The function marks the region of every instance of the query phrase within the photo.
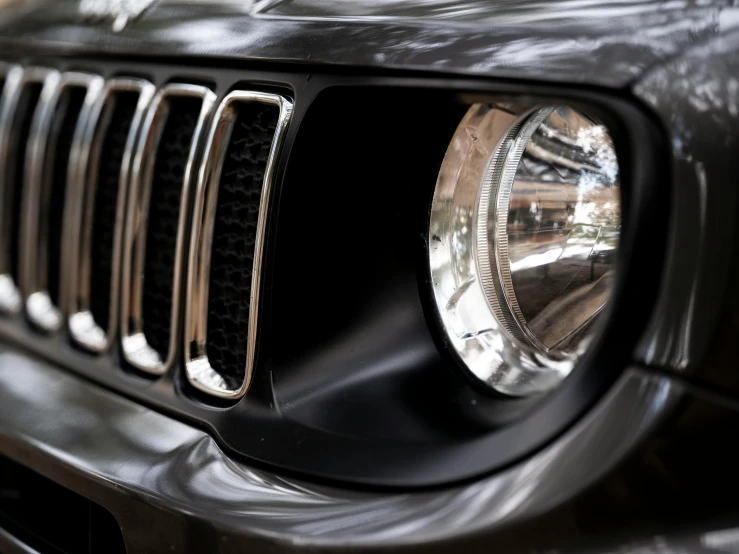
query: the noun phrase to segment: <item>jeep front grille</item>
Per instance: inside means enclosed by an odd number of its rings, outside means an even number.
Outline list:
[[[196,388],[216,397],[237,398],[247,392],[255,356],[263,243],[275,161],[292,112],[292,103],[281,95],[250,91],[228,93],[215,111],[217,96],[209,87],[172,81],[159,87],[143,79],[113,77],[0,64],[0,216],[0,314],[21,329],[29,324],[34,336],[68,340],[79,351],[95,354],[87,359],[159,375],[178,370],[174,362],[181,361],[185,378]],[[26,318],[14,317],[24,310]]]

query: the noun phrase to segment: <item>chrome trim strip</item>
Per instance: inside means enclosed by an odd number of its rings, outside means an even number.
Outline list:
[[[60,307],[54,305],[48,290],[48,243],[49,239],[48,212],[50,205],[55,157],[57,137],[51,134],[58,105],[67,90],[73,88],[86,89],[85,100],[75,128],[73,144],[84,131],[84,126],[92,98],[97,98],[104,84],[104,78],[88,74],[67,72],[60,75],[55,72],[53,76],[46,79],[40,102],[37,125],[34,129],[27,154],[26,170],[24,180],[23,218],[21,232],[21,275],[20,282],[25,295],[26,315],[37,328],[50,332],[58,330],[62,326],[63,319]],[[70,150],[67,182],[75,161],[74,150]]]
[[[119,78],[108,81],[99,100],[93,109],[82,140],[78,166],[74,182],[68,188],[65,210],[65,230],[69,237],[65,242],[69,249],[67,272],[69,278],[68,321],[70,336],[75,343],[95,353],[105,352],[111,346],[117,323],[118,293],[123,226],[131,161],[143,118],[156,89],[150,82],[138,79]],[[121,166],[113,244],[109,319],[107,332],[96,323],[90,309],[92,228],[94,205],[101,149],[110,121],[112,105],[111,100],[117,93],[134,92],[140,94],[127,139]]]
[[[13,204],[7,189],[14,184],[7,182],[7,174],[5,170],[11,145],[13,121],[26,77],[26,72],[18,65],[4,65],[0,70],[4,72],[5,82],[0,100],[0,160],[4,160],[2,171],[0,171],[0,209]],[[22,298],[18,287],[10,273],[9,262],[10,231],[7,217],[3,217],[0,226],[0,312],[10,315],[19,313],[22,308]]]
[[[149,107],[133,160],[127,210],[122,274],[120,319],[122,353],[127,362],[140,370],[157,375],[165,373],[172,366],[180,341],[179,327],[180,294],[187,236],[188,214],[191,183],[202,134],[216,101],[216,95],[206,87],[184,84],[170,84],[159,91]],[[167,122],[170,109],[169,99],[175,97],[188,97],[202,100],[201,109],[196,125],[183,178],[175,251],[175,263],[172,287],[173,295],[170,322],[170,337],[167,357],[163,360],[158,352],[148,344],[143,327],[143,313],[144,271],[149,211],[153,177],[161,135]]]
[[[213,120],[206,144],[205,161],[200,169],[194,206],[189,259],[186,314],[185,367],[188,380],[196,388],[208,394],[223,398],[238,398],[245,394],[251,381],[257,333],[258,306],[263,250],[263,241],[276,157],[282,143],[293,108],[292,102],[279,95],[248,91],[236,91],[227,95],[220,105]],[[238,114],[235,104],[258,102],[277,106],[280,111],[276,129],[265,170],[257,227],[250,303],[245,380],[237,390],[228,388],[222,377],[211,366],[206,352],[211,248],[220,179],[223,161]]]

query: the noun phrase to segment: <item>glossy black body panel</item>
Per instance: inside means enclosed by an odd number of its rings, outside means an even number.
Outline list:
[[[121,32],[114,31],[110,20],[92,21],[79,10],[79,0],[37,0],[26,7],[7,11],[0,19],[6,49],[50,49],[57,53],[100,53],[166,57],[190,55],[224,58],[242,63],[267,61],[426,71],[622,87],[637,79],[644,71],[674,57],[689,46],[715,38],[735,26],[737,8],[724,1],[670,3],[654,0],[619,2],[606,10],[601,2],[539,1],[446,3],[414,1],[395,4],[374,0],[357,3],[328,4],[310,13],[310,2],[283,2],[218,0],[211,2],[158,1]]]
[[[637,544],[639,538],[687,531],[686,523],[715,520],[711,530],[730,525],[737,485],[724,477],[739,461],[734,445],[739,431],[739,405],[731,399],[713,396],[689,384],[645,371],[630,369],[596,407],[563,436],[531,458],[494,476],[466,485],[416,494],[351,492],[285,478],[229,460],[206,433],[131,402],[11,348],[0,348],[0,452],[106,507],[120,522],[129,552],[238,552],[248,549],[290,552],[308,547],[334,551],[391,551],[403,545],[408,552],[488,552],[491,544],[510,552],[582,547],[590,552],[617,539],[618,532],[626,527]],[[703,456],[709,447],[716,457]]]
[[[602,403],[556,442],[535,456],[496,475],[467,485],[415,494],[357,492],[309,484],[245,466],[228,459],[208,434],[143,407],[12,349],[1,347],[0,358],[0,452],[82,494],[111,511],[121,525],[129,552],[209,552],[260,547],[280,552],[307,546],[330,548],[377,548],[403,544],[438,548],[447,540],[460,540],[474,532],[491,533],[504,525],[546,512],[602,476],[618,458],[633,449],[639,438],[656,426],[683,395],[682,387],[665,378],[634,371],[627,372]]]
[[[733,32],[691,51],[681,58],[650,73],[635,88],[635,93],[655,110],[670,134],[675,191],[670,205],[671,217],[670,242],[658,307],[640,346],[638,356],[647,364],[697,373],[717,338],[722,335],[720,317],[735,299],[736,280],[730,281],[731,271],[735,263],[736,225],[739,206],[736,177],[739,172],[739,159],[736,154],[739,143],[739,57],[739,32]]]
[[[652,268],[660,265],[666,250],[661,294],[649,288],[635,324],[629,328],[630,307],[621,306],[620,325],[636,338],[658,302],[636,357],[655,368],[626,371],[601,401],[596,400],[633,356],[631,349],[610,345],[619,367],[597,381],[566,426],[526,451],[530,456],[475,482],[421,492],[358,492],[313,484],[250,467],[224,455],[209,434],[163,414],[173,414],[189,423],[194,412],[221,445],[237,440],[256,440],[279,403],[289,402],[294,391],[282,376],[274,381],[261,371],[262,397],[248,406],[251,422],[216,432],[213,426],[224,419],[224,406],[210,405],[169,375],[155,382],[90,358],[74,357],[64,340],[41,340],[4,323],[4,332],[27,351],[3,346],[0,355],[0,451],[109,508],[121,521],[129,552],[298,551],[305,547],[360,551],[404,548],[411,552],[478,552],[558,549],[660,551],[666,545],[707,552],[731,547],[731,532],[706,543],[705,531],[734,527],[737,459],[739,374],[736,370],[738,315],[736,296],[736,88],[737,8],[725,2],[623,2],[609,10],[600,3],[567,2],[465,3],[465,8],[440,2],[365,2],[315,6],[310,0],[287,2],[220,2],[201,5],[162,0],[118,33],[106,22],[91,23],[77,13],[77,2],[62,0],[31,13],[23,7],[0,15],[0,39],[4,55],[46,61],[50,53],[79,56],[60,63],[76,68],[153,74],[158,85],[171,76],[199,78],[205,66],[219,88],[245,78],[268,83],[296,94],[296,121],[301,118],[327,78],[348,85],[356,75],[395,76],[405,86],[487,91],[604,97],[601,87],[619,88],[612,96],[629,104],[642,102],[668,132],[674,161],[657,165],[676,185],[661,203],[640,204],[641,237],[673,233],[668,249],[651,247]],[[293,449],[304,436],[277,432],[272,437]],[[0,550],[26,551],[0,531]],[[166,65],[126,64],[121,59],[149,57]],[[257,447],[247,462],[260,467],[265,460]],[[299,126],[292,126],[285,147],[293,147]],[[183,396],[185,407],[170,394],[173,382]],[[42,345],[46,362],[27,354]],[[692,536],[689,530],[698,519],[708,522]],[[87,382],[81,375],[144,405]],[[51,367],[64,361],[76,375]],[[588,85],[556,87],[542,83],[556,82]]]
[[[502,544],[511,544],[511,551],[539,551],[542,540],[553,551],[580,552],[612,552],[636,553],[665,552],[684,553],[734,552],[737,546],[737,526],[739,522],[735,499],[739,491],[739,481],[733,477],[739,456],[735,446],[739,435],[739,404],[735,398],[709,391],[685,381],[678,381],[685,395],[663,421],[658,431],[649,436],[633,454],[622,459],[616,468],[586,492],[543,515],[507,529],[495,538]]]

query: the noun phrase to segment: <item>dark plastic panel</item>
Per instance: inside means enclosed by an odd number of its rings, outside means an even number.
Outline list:
[[[0,455],[0,527],[34,552],[42,554],[127,554],[121,530],[113,515],[101,506],[8,458]]]
[[[263,326],[259,336],[254,380],[248,395],[233,407],[198,393],[183,378],[180,359],[162,379],[150,379],[120,365],[116,348],[108,360],[73,351],[63,336],[39,337],[11,322],[0,320],[0,332],[77,372],[154,407],[207,427],[230,453],[247,461],[313,477],[362,486],[420,487],[440,485],[482,476],[538,450],[571,425],[608,387],[631,359],[632,349],[651,310],[660,272],[665,226],[654,208],[669,195],[668,174],[656,170],[663,163],[660,132],[648,115],[630,101],[608,93],[542,86],[535,89],[544,102],[567,102],[596,115],[608,125],[616,141],[624,177],[625,231],[614,302],[591,352],[560,389],[545,399],[517,401],[492,394],[470,380],[441,340],[429,296],[426,242],[428,209],[446,144],[468,103],[530,96],[533,88],[507,83],[403,76],[341,75],[273,70],[199,68],[113,61],[33,59],[16,60],[111,75],[140,75],[159,85],[172,81],[211,81],[220,98],[234,88],[276,91],[294,98],[295,109],[278,164],[267,238],[262,306]],[[644,242],[644,224],[658,225]],[[629,270],[639,266],[639,279]]]

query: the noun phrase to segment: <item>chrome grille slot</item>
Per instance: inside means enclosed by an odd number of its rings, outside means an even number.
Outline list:
[[[26,312],[30,322],[37,328],[47,331],[57,330],[62,322],[60,303],[60,281],[62,258],[62,238],[65,195],[69,181],[76,177],[74,145],[82,140],[87,113],[102,89],[103,78],[77,73],[65,73],[44,89],[41,113],[30,144],[30,160],[36,160],[28,165],[25,177],[22,235],[22,287],[26,296]]]
[[[132,366],[150,373],[161,374],[171,366],[179,344],[179,305],[187,225],[190,185],[200,137],[206,120],[215,102],[215,94],[205,87],[173,83],[161,90],[154,99],[148,111],[134,160],[129,195],[123,265],[123,281],[121,293],[121,330],[123,355]]]
[[[0,159],[7,160],[11,128],[16,103],[23,72],[20,67],[0,64],[0,87],[1,92],[0,99]],[[8,241],[3,230],[0,225],[0,238],[2,242],[0,249],[0,311],[7,313],[13,313],[20,309],[21,299],[12,277],[6,273],[8,266],[7,260],[8,252]],[[0,170],[0,198],[4,198],[3,191],[6,187],[5,170]],[[6,166],[8,162],[4,162],[2,166]]]
[[[0,124],[2,135],[0,142],[0,159],[5,160],[0,173],[0,204],[2,224],[0,230],[0,310],[9,313],[17,313],[22,306],[20,291],[21,258],[20,235],[21,213],[25,172],[29,158],[28,146],[34,127],[38,126],[43,115],[43,109],[38,109],[45,81],[47,93],[53,88],[58,77],[58,72],[37,68],[31,68],[24,70],[17,70],[14,75],[9,74],[3,94]]]
[[[111,103],[105,116],[107,129],[103,139],[97,169],[97,181],[95,185],[90,243],[90,276],[91,288],[89,297],[90,309],[97,324],[107,333],[110,329],[111,296],[110,292],[114,274],[112,253],[114,249],[116,226],[116,214],[118,210],[118,197],[126,183],[121,181],[121,168],[124,164],[126,145],[132,126],[138,100],[138,95],[132,92],[118,93]]]
[[[85,141],[89,148],[81,161],[79,186],[85,190],[70,188],[67,196],[70,219],[67,228],[70,235],[71,253],[70,283],[73,292],[70,302],[69,330],[74,343],[94,352],[103,352],[110,346],[117,323],[119,268],[124,216],[131,161],[140,126],[155,89],[150,82],[132,79],[115,79],[108,82],[85,130]]]
[[[263,238],[275,159],[292,111],[292,104],[282,96],[252,92],[233,92],[226,97],[219,107],[208,137],[205,165],[201,174],[195,202],[188,282],[185,355],[188,380],[197,388],[216,397],[233,398],[243,395],[248,388],[254,362]]]

